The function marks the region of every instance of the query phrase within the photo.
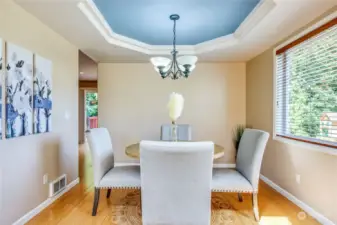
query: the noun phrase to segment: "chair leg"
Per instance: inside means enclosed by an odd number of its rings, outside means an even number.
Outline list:
[[[240,193],[238,193],[238,198],[239,202],[243,202],[242,194]]]
[[[99,188],[95,188],[95,194],[94,199],[92,212],[92,216],[96,216],[98,206],[100,194],[100,190]]]
[[[111,193],[111,189],[110,187],[107,191],[107,196],[105,197],[110,198]]]
[[[253,209],[254,215],[256,221],[259,222],[260,218],[259,220],[259,216],[258,201],[258,195],[257,193],[253,193],[252,198]]]

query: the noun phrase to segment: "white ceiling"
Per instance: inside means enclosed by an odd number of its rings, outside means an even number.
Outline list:
[[[276,6],[257,24],[235,44],[219,49],[198,54],[199,60],[207,62],[230,61],[247,61],[264,51],[291,34],[331,8],[337,5],[337,0],[273,0]],[[16,2],[47,25],[80,49],[89,56],[98,62],[148,62],[151,56],[143,53],[114,45],[108,43],[77,6],[79,0],[16,0]]]

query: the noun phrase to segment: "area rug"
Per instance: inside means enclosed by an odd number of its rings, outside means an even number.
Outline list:
[[[244,199],[245,203],[240,203],[237,198],[237,194],[223,193],[212,193],[211,208],[212,208],[211,215],[211,224],[214,225],[259,225],[255,222],[251,206],[246,207],[251,203],[251,198]],[[115,195],[113,204],[111,205],[112,213],[110,219],[111,224],[136,225],[142,225],[140,202],[140,191],[126,191],[119,190]]]

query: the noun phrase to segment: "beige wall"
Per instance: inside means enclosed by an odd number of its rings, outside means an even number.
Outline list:
[[[97,67],[98,67],[97,63],[81,51],[79,51],[79,74],[80,72],[79,79],[82,80],[97,80]]]
[[[43,174],[48,173],[51,180],[66,172],[69,183],[78,177],[78,128],[77,124],[78,118],[78,114],[77,110],[78,106],[78,50],[64,39],[10,0],[0,0],[0,37],[6,40],[21,46],[49,59],[53,62],[53,113],[52,117],[53,131],[52,133],[28,136],[9,140],[0,140],[0,225],[8,225],[12,223],[47,199],[48,195],[48,185],[43,185]]]
[[[178,123],[192,124],[192,134],[194,140],[211,140],[225,147],[226,151],[226,156],[219,160],[220,163],[234,163],[233,147],[231,140],[231,129],[237,124],[245,123],[245,109],[246,105],[245,96],[245,63],[231,63],[207,64],[199,63],[190,78],[172,81],[171,79],[162,80],[151,64],[146,63],[140,64],[125,64],[99,64],[98,74],[99,120],[100,125],[108,128],[111,134],[115,150],[116,160],[120,162],[133,161],[123,153],[126,146],[144,139],[155,140],[160,140],[160,128],[163,123],[170,123],[168,116],[167,105],[170,92],[180,92],[185,97],[185,106],[183,114]]]
[[[331,220],[337,223],[337,162],[337,156],[313,151],[317,147],[304,144],[299,144],[296,142],[286,143],[274,140],[271,137],[266,150],[263,162],[262,170],[262,174]],[[266,130],[272,134],[273,130],[273,48],[271,48],[247,63],[247,124],[251,125],[255,128]],[[301,174],[301,184],[296,183],[296,174]]]

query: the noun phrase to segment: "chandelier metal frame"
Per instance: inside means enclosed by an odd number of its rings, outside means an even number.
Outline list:
[[[183,71],[179,66],[179,64],[177,60],[178,51],[176,49],[176,23],[180,18],[181,17],[177,14],[172,14],[169,18],[173,21],[174,25],[173,26],[173,49],[171,52],[172,56],[172,60],[168,66],[162,66],[164,65],[157,66],[158,70],[158,71],[163,79],[169,77],[174,80],[176,80],[182,77],[187,78],[190,74],[192,65],[188,64],[185,64],[181,65],[184,69]]]

